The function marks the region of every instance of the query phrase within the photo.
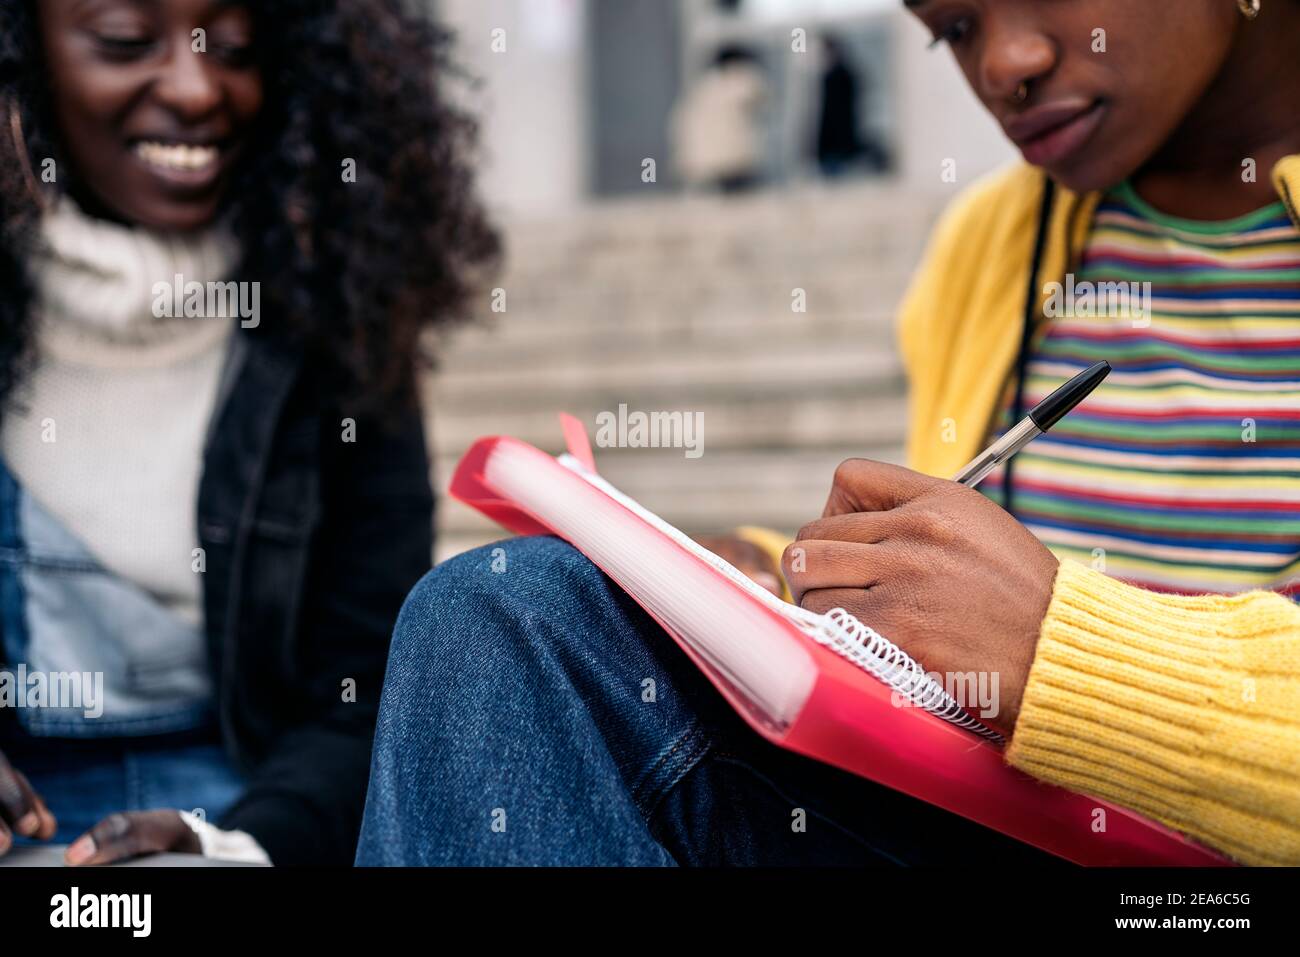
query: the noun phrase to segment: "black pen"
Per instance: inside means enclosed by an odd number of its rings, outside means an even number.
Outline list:
[[[979,455],[958,473],[953,481],[974,488],[995,468],[1013,456],[1071,411],[1099,385],[1111,371],[1109,363],[1102,360],[1069,380],[1032,409],[1026,417],[1009,430],[991,446]]]

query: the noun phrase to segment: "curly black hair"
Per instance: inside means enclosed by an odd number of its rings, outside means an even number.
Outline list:
[[[449,56],[450,35],[430,21],[423,7],[404,0],[281,0],[252,4],[267,99],[254,137],[226,198],[243,252],[239,279],[261,281],[264,313],[276,319],[257,328],[318,359],[323,376],[356,402],[380,408],[413,400],[425,329],[455,322],[468,314],[470,298],[500,258],[500,242],[474,190],[472,165],[476,131],[474,121],[452,105],[445,81],[460,76]],[[22,265],[43,205],[34,177],[44,159],[60,157],[59,137],[47,99],[34,0],[0,0],[0,325],[0,404],[11,397],[29,362],[31,288]],[[355,182],[343,182],[342,163],[355,160]]]

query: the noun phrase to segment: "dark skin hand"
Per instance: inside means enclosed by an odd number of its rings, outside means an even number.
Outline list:
[[[144,812],[119,813],[110,815],[71,845],[65,854],[65,863],[75,866],[103,865],[152,853],[201,853],[201,846],[197,836],[175,810],[155,810]]]
[[[13,846],[15,834],[28,838],[47,840],[55,834],[56,820],[24,775],[13,767],[4,754],[0,751],[0,856],[6,855]]]
[[[218,215],[233,169],[247,147],[263,104],[263,84],[255,53],[252,16],[247,5],[216,0],[41,0],[38,9],[52,104],[70,169],[70,190],[85,209],[101,217],[162,231],[189,231],[209,226]],[[64,859],[70,864],[105,864],[150,852],[200,852],[198,838],[174,809],[113,814],[71,844]],[[0,856],[12,849],[14,834],[45,841],[55,835],[56,819],[26,779],[0,753]],[[206,51],[194,50],[195,30],[203,30]]]
[[[1015,725],[1042,623],[1050,602],[1058,561],[1030,532],[996,504],[974,490],[895,466],[864,460],[848,460],[838,468],[823,518],[805,525],[783,555],[783,569],[798,604],[820,614],[840,606],[899,645],[933,673],[985,672],[999,674],[997,715],[980,719],[1009,735]]]
[[[72,843],[65,853],[65,862],[70,865],[108,864],[144,854],[158,852],[201,853],[198,837],[175,810],[155,810],[140,812],[127,812],[110,815]],[[4,753],[0,751],[0,858],[14,848],[14,835],[42,841],[52,839],[58,826],[56,818],[22,772],[13,767]]]

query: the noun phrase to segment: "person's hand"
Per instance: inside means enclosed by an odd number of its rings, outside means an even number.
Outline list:
[[[47,840],[53,837],[57,827],[56,820],[24,775],[12,766],[4,754],[0,751],[0,856],[7,854],[14,845],[14,835],[41,840]]]
[[[848,460],[838,468],[823,518],[805,525],[783,555],[783,569],[797,603],[820,614],[840,606],[903,648],[930,672],[945,675],[974,672],[997,673],[999,697],[995,716],[981,719],[1008,734],[1014,727],[1044,616],[1051,598],[1058,561],[1030,532],[997,505],[974,490],[898,467],[865,460]]]
[[[769,554],[756,545],[735,535],[695,537],[695,541],[731,564],[753,581],[779,597],[783,597],[784,591],[779,569]]]
[[[199,838],[176,810],[155,810],[139,812],[120,812],[109,815],[70,845],[65,853],[65,863],[71,866],[108,864],[147,854],[164,852],[183,853],[202,853]]]

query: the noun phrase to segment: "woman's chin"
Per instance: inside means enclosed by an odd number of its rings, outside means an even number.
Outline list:
[[[202,203],[163,203],[142,205],[131,219],[135,225],[161,233],[193,233],[197,230],[207,229],[217,217],[218,202],[213,201]]]
[[[123,183],[111,196],[106,189],[98,189],[84,183],[74,183],[70,191],[72,196],[89,215],[145,230],[164,233],[183,233],[200,231],[213,224],[219,215],[225,190],[212,190],[210,195],[196,196],[175,196],[151,190],[127,189]]]
[[[1060,186],[1077,194],[1108,190],[1121,183],[1130,176],[1132,171],[1113,162],[1092,158],[1088,158],[1080,162],[1052,167],[1043,167],[1045,172]]]

